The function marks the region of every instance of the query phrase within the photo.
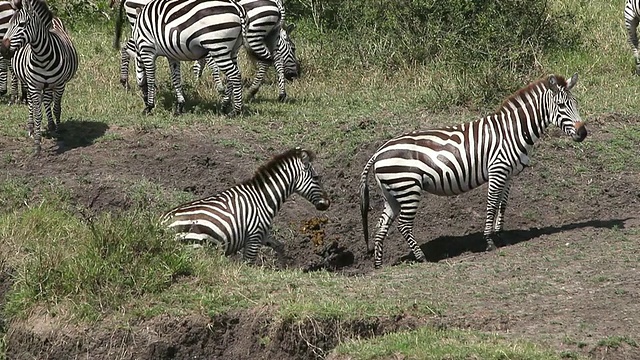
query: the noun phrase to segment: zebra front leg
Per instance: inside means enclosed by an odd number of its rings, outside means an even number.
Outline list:
[[[385,239],[388,233],[391,224],[397,215],[388,202],[385,202],[385,208],[381,216],[378,221],[376,235],[374,241],[374,267],[377,269],[382,266],[383,248],[384,239]]]
[[[500,196],[497,215],[494,221],[494,225],[493,229],[496,236],[504,242],[508,240],[503,239],[500,235],[503,230],[504,219],[504,215],[506,210],[510,189],[511,184],[509,178],[505,183],[504,187]]]
[[[32,135],[34,139],[34,143],[35,147],[34,155],[37,156],[41,153],[41,125],[42,115],[41,111],[42,99],[43,94],[41,89],[29,89],[29,113],[30,113],[28,126],[30,135]]]
[[[505,185],[506,180],[503,174],[495,175],[490,174],[489,177],[488,188],[487,205],[485,225],[483,236],[487,244],[486,251],[492,251],[496,249],[495,240],[494,242],[495,234],[494,226],[496,219],[496,217]]]
[[[155,106],[155,97],[156,93],[155,80],[155,56],[152,54],[142,54],[138,53],[136,57],[136,76],[138,85],[141,90],[143,99],[145,103],[145,108],[142,113],[146,115],[150,114]]]
[[[246,242],[243,253],[243,260],[250,263],[254,262],[260,249],[264,242],[264,236],[263,232],[258,234],[255,234],[249,237]]]
[[[52,132],[56,130],[56,126],[55,121],[53,115],[52,107],[53,95],[53,89],[48,88],[43,91],[43,104],[46,114],[48,122],[47,125],[47,131]]]
[[[256,73],[254,79],[251,84],[248,90],[247,101],[249,101],[254,98],[255,95],[258,91],[263,83],[264,77],[268,68],[270,64],[267,62],[258,59],[257,65],[258,65]]]
[[[179,115],[184,112],[184,107],[185,101],[182,89],[181,77],[180,68],[180,62],[173,60],[169,60],[170,71],[171,73],[172,82],[176,95],[177,100],[176,107],[174,114]]]

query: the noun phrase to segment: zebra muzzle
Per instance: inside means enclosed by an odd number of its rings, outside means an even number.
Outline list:
[[[574,141],[578,142],[582,142],[587,136],[587,134],[588,134],[583,122],[577,122],[575,125],[576,132],[574,133],[572,137]]]
[[[315,205],[316,209],[320,211],[324,211],[328,209],[330,205],[330,200],[327,198],[326,198],[319,200]]]

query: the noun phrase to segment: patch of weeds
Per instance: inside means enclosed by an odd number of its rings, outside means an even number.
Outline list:
[[[634,347],[638,347],[636,341],[631,338],[627,336],[611,336],[600,340],[596,345],[611,348],[617,348],[625,344]]]

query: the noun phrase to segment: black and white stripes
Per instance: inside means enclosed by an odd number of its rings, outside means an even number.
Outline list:
[[[383,241],[392,222],[398,217],[398,227],[418,261],[424,260],[424,255],[413,237],[413,224],[422,191],[444,196],[456,195],[466,192],[488,182],[487,208],[484,235],[488,251],[495,248],[493,237],[502,230],[504,213],[506,208],[511,178],[521,172],[529,163],[529,153],[548,125],[555,124],[576,141],[581,141],[588,135],[578,112],[577,103],[570,91],[577,81],[577,73],[569,81],[552,75],[547,78],[536,81],[507,98],[496,113],[466,124],[438,129],[412,132],[389,140],[367,162],[361,175],[360,185],[361,209],[365,241],[369,247],[368,221],[369,193],[367,182],[369,172],[372,168],[385,200],[384,212],[379,220],[374,249],[374,266],[380,268],[382,261]]]
[[[3,38],[7,31],[9,27],[9,23],[15,12],[15,9],[10,1],[0,0],[0,38]],[[10,59],[6,58],[0,54],[0,95],[3,95],[7,93],[7,85],[8,79],[9,63]]]
[[[638,45],[637,29],[640,19],[640,0],[627,0],[625,5],[624,12],[625,26],[627,30],[628,34],[628,40],[632,47],[636,68],[636,73],[640,75],[640,55]]]
[[[28,91],[29,119],[28,124],[29,134],[34,137],[36,154],[40,152],[41,144],[41,136],[42,104],[47,110],[49,130],[55,130],[60,123],[61,111],[61,101],[67,83],[75,74],[78,68],[78,55],[72,42],[59,20],[54,17],[44,0],[15,0],[15,5],[19,10],[14,16],[11,27],[3,39],[1,50],[6,54],[15,54],[12,64],[17,77],[26,84]]]
[[[249,261],[254,260],[261,245],[271,245],[281,256],[282,244],[278,241],[271,238],[270,231],[273,219],[287,198],[294,193],[298,193],[310,202],[319,210],[323,211],[329,208],[330,201],[323,189],[320,179],[313,167],[312,162],[314,157],[311,152],[300,148],[294,148],[275,157],[265,165],[259,168],[253,177],[243,183],[210,197],[180,205],[163,215],[161,222],[177,232],[180,239],[198,243],[205,241],[211,241],[220,245],[228,256],[244,248],[244,258]]]

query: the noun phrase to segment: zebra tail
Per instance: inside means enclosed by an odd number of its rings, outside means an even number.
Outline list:
[[[368,217],[369,205],[369,196],[368,177],[370,168],[375,160],[375,156],[372,156],[366,164],[361,175],[359,187],[360,193],[360,207],[362,218],[363,234],[367,249],[367,252],[371,252],[369,241]]]
[[[115,34],[113,44],[114,49],[119,50],[120,48],[120,42],[123,25],[123,20],[124,6],[125,0],[121,0],[120,3],[118,16],[116,18],[115,30]]]

